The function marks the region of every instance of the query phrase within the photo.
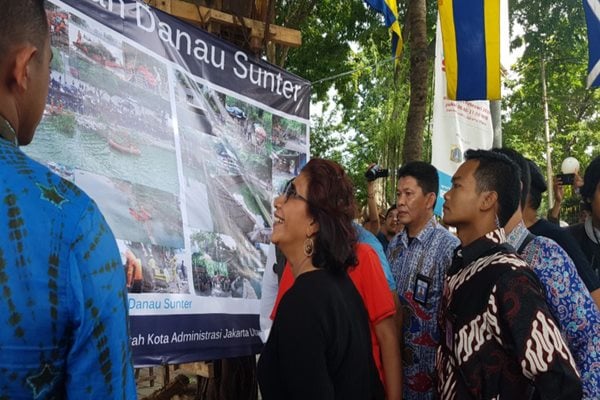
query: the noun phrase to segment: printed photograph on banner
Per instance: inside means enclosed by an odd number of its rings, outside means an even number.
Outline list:
[[[181,294],[189,294],[189,266],[185,262],[184,249],[129,241],[117,240],[126,279],[128,293],[158,293]]]
[[[124,41],[123,46],[124,70],[126,81],[159,96],[163,99],[169,101],[169,86],[167,70],[164,64],[148,54],[143,52]],[[164,140],[173,140],[172,136],[170,133]]]
[[[273,173],[272,177],[273,181],[273,187],[275,188],[274,195],[277,195],[289,180],[297,176],[307,162],[307,157],[305,153],[274,146],[272,155],[271,156],[273,164]]]
[[[248,246],[248,241],[237,242],[233,237],[223,234],[212,232],[202,232],[198,231],[191,234],[190,240],[192,253],[191,260],[193,289],[196,295],[202,296],[240,298],[249,299],[259,299],[261,295],[261,282],[266,256],[263,257],[264,249]]]
[[[302,123],[275,115],[273,117],[273,123],[272,140],[273,146],[285,148],[289,150],[293,150],[302,153],[306,151],[307,141],[307,132],[306,125]]]
[[[220,98],[228,113],[225,126],[225,131],[228,137],[239,139],[235,141],[240,152],[253,154],[261,156],[267,156],[270,150],[270,146],[272,127],[272,114],[258,107],[246,103],[239,99],[232,96],[222,94]]]
[[[264,234],[264,230],[269,230],[271,223],[271,199],[267,186],[255,178],[256,171],[247,174],[228,141],[185,128],[180,130],[182,159],[188,221],[187,226],[201,231],[218,232],[232,237],[238,242],[249,242],[250,247],[258,249],[260,244],[268,243],[270,234]]]
[[[263,202],[268,202],[272,188],[271,176],[272,172],[272,163],[269,155],[272,150],[271,138],[273,118],[272,114],[258,107],[246,103],[235,97],[219,93],[219,97],[227,110],[228,114],[222,127],[222,132],[227,145],[235,154],[239,162],[242,177],[256,198]]]
[[[174,83],[178,122],[180,130],[185,129],[196,131],[209,135],[217,135],[217,130],[222,121],[225,117],[226,111],[218,108],[219,101],[215,99],[215,92],[195,80],[188,74],[176,69]]]
[[[183,229],[179,198],[171,193],[146,186],[81,170],[74,170],[72,181],[95,200],[105,217],[115,236],[119,239],[148,243],[178,248],[184,248]]]
[[[169,192],[175,195],[179,194],[179,189],[172,123],[168,93],[167,69],[164,63],[146,54],[107,31],[100,31],[96,24],[48,3],[48,15],[53,35],[51,40],[53,55],[49,93],[44,117],[36,134],[36,140],[24,150],[31,156],[41,161],[51,161],[68,168],[92,172]]]
[[[220,156],[217,144],[213,137],[183,125],[179,130],[184,182],[183,183],[186,200],[187,218],[186,225],[192,228],[207,231],[214,231],[213,217],[209,203],[209,187],[217,170],[222,169],[224,174],[231,170],[238,171],[236,161],[231,159],[228,153],[223,150]]]

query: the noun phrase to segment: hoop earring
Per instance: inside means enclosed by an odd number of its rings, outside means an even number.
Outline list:
[[[304,245],[303,250],[306,257],[312,257],[312,256],[314,253],[314,242],[312,238],[311,237],[307,237],[304,242]]]

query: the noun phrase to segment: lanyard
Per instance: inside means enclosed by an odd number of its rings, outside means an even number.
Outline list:
[[[417,267],[415,274],[415,277],[420,274],[421,274],[423,267],[425,255],[426,255],[435,237],[433,230],[435,229],[437,222],[433,218],[425,229],[432,223],[432,230],[431,235],[428,241],[423,243],[421,251],[421,255],[418,262]],[[433,270],[432,272],[431,270],[427,276],[431,279]]]

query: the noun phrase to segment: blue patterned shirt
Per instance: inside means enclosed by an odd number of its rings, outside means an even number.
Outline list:
[[[556,319],[573,355],[583,383],[584,399],[597,399],[600,395],[600,312],[596,306],[588,290],[581,279],[572,261],[563,249],[552,240],[541,236],[537,236],[527,244],[520,254],[534,271],[540,280],[545,290],[546,300],[550,310]],[[521,247],[529,232],[521,222],[512,231],[507,238],[508,243],[517,249]]]
[[[400,302],[403,309],[403,336],[404,340],[403,357],[404,387],[404,400],[429,400],[434,398],[435,355],[439,339],[438,312],[443,290],[445,274],[451,264],[454,250],[460,243],[457,238],[436,222],[433,216],[427,226],[409,244],[406,230],[395,236],[389,244],[387,254],[396,283]]]
[[[136,399],[136,393],[127,323],[127,308],[124,272],[114,237],[94,202],[73,184],[61,178],[28,157],[14,143],[14,134],[0,117],[0,290],[2,297],[0,304],[0,399]]]

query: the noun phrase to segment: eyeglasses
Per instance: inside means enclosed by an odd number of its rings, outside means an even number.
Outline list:
[[[284,196],[285,196],[285,202],[287,202],[290,198],[295,199],[302,200],[308,203],[308,200],[304,197],[297,193],[294,183],[295,179],[291,179],[291,180],[287,182],[282,191],[280,194]]]

